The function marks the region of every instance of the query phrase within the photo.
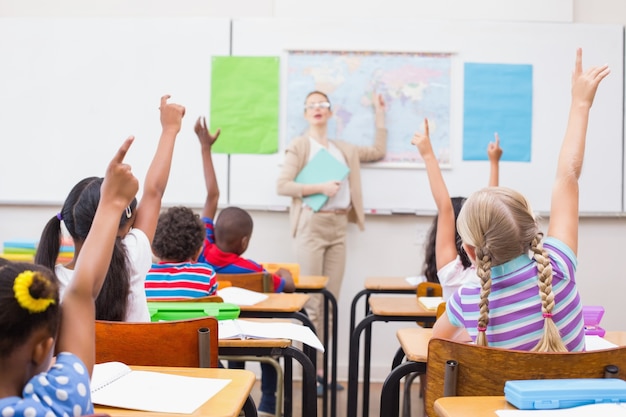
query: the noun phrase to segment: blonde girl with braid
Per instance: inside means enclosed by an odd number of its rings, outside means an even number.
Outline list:
[[[138,191],[138,182],[123,159],[132,142],[130,138],[125,141],[110,164],[101,187],[101,196],[90,231],[83,244],[81,255],[76,264],[74,279],[70,282],[60,306],[59,282],[52,270],[42,265],[4,261],[0,264],[0,416],[54,417],[79,416],[93,413],[89,382],[95,359],[95,301],[103,284],[111,259],[120,216]]]
[[[463,341],[475,341],[478,345],[520,350],[549,352],[580,351],[585,350],[582,307],[575,280],[576,259],[578,246],[578,229],[579,179],[582,167],[589,114],[598,85],[610,73],[607,65],[582,70],[582,51],[578,48],[572,79],[571,103],[568,123],[558,159],[555,181],[553,185],[549,227],[545,241],[528,202],[519,192],[504,187],[491,187],[476,192],[469,197],[460,212],[457,225],[465,250],[476,266],[479,283],[465,285],[448,300],[447,311],[434,325],[433,336]]]

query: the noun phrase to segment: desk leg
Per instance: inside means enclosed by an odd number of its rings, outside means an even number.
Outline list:
[[[293,413],[293,383],[292,379],[293,373],[293,366],[291,357],[283,356],[285,369],[284,376],[284,406],[283,404],[284,417],[292,417]]]
[[[315,362],[312,362],[308,356],[304,352],[292,347],[281,349],[283,356],[296,359],[302,365],[303,369],[302,415],[304,417],[317,417],[316,377],[316,373]],[[313,357],[315,358],[315,353],[313,353]]]
[[[365,289],[357,293],[354,297],[351,304],[350,320],[349,335],[350,333],[351,335],[354,330],[355,325],[356,321],[356,306],[361,297],[362,297],[367,294],[369,294],[369,290]]]
[[[399,389],[400,380],[407,375],[415,372],[420,373],[426,373],[426,363],[422,362],[406,362],[396,367],[395,367],[387,377],[383,385],[381,392],[380,417],[399,417]]]
[[[397,351],[394,357],[392,364],[391,370],[395,369],[395,368],[401,364],[405,356],[405,355],[403,350],[401,346]]]
[[[325,314],[328,314],[328,310],[329,304],[332,308],[332,336],[331,359],[331,387],[334,387],[331,391],[331,417],[336,417],[337,407],[337,393],[336,389],[337,385],[337,357],[338,335],[338,326],[337,303],[336,299],[332,293],[325,289],[323,291],[326,301],[325,306]],[[328,369],[325,356],[324,370]],[[328,335],[328,331],[326,331],[324,335]],[[324,379],[327,378],[325,373]]]
[[[257,409],[254,402],[253,398],[249,395],[244,404],[242,409],[243,413],[244,411],[245,417],[258,417]]]
[[[366,328],[371,327],[371,323],[378,317],[372,315],[368,315],[356,326],[350,338],[349,357],[348,387],[347,410],[347,417],[357,417],[358,385],[359,381],[358,381],[360,337],[362,331]]]

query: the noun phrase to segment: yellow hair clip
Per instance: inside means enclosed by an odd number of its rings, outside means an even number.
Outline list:
[[[54,304],[55,300],[52,298],[44,298],[34,299],[30,293],[30,289],[35,277],[35,272],[28,270],[19,274],[15,279],[13,288],[15,296],[20,306],[32,313],[37,313],[45,311],[50,304]]]

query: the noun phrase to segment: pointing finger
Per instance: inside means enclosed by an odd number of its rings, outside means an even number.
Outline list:
[[[576,52],[575,69],[575,74],[578,75],[582,73],[582,48],[577,48]]]
[[[167,100],[172,97],[168,94],[161,96],[160,105],[161,107],[165,106],[167,104]]]
[[[118,150],[111,162],[114,163],[122,163],[126,155],[126,154],[134,140],[134,136],[129,136],[123,143]]]

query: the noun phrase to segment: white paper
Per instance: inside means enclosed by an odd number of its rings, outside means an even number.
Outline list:
[[[443,297],[437,296],[427,297],[429,296],[422,296],[417,298],[419,302],[425,309],[434,311],[438,308],[439,304],[443,303],[444,302]]]
[[[594,404],[562,409],[548,410],[497,410],[496,413],[499,417],[626,417],[626,405],[623,403],[604,403],[600,404]]]
[[[619,346],[607,340],[596,335],[585,335],[585,347],[586,351],[590,351],[608,349],[614,348]]]
[[[250,321],[237,319],[235,320],[222,320],[218,322],[218,333],[220,339],[246,338],[271,339],[286,339],[295,340],[306,344],[320,351],[324,352],[324,346],[316,335],[309,327],[293,323],[269,320],[270,321]]]
[[[405,278],[405,279],[410,285],[415,286],[416,286],[420,283],[426,281],[426,280],[425,276],[421,275],[417,276],[410,276]]]
[[[230,379],[221,379],[203,378],[175,375],[156,372],[130,370],[127,366],[118,362],[95,364],[91,384],[91,397],[94,404],[131,409],[156,412],[191,414],[198,408],[230,383]],[[120,377],[120,371],[126,368],[127,372]]]
[[[242,288],[236,287],[227,287],[217,291],[217,295],[221,297],[225,303],[230,303],[235,304],[241,306],[248,306],[256,304],[267,299],[269,295],[253,291]]]

